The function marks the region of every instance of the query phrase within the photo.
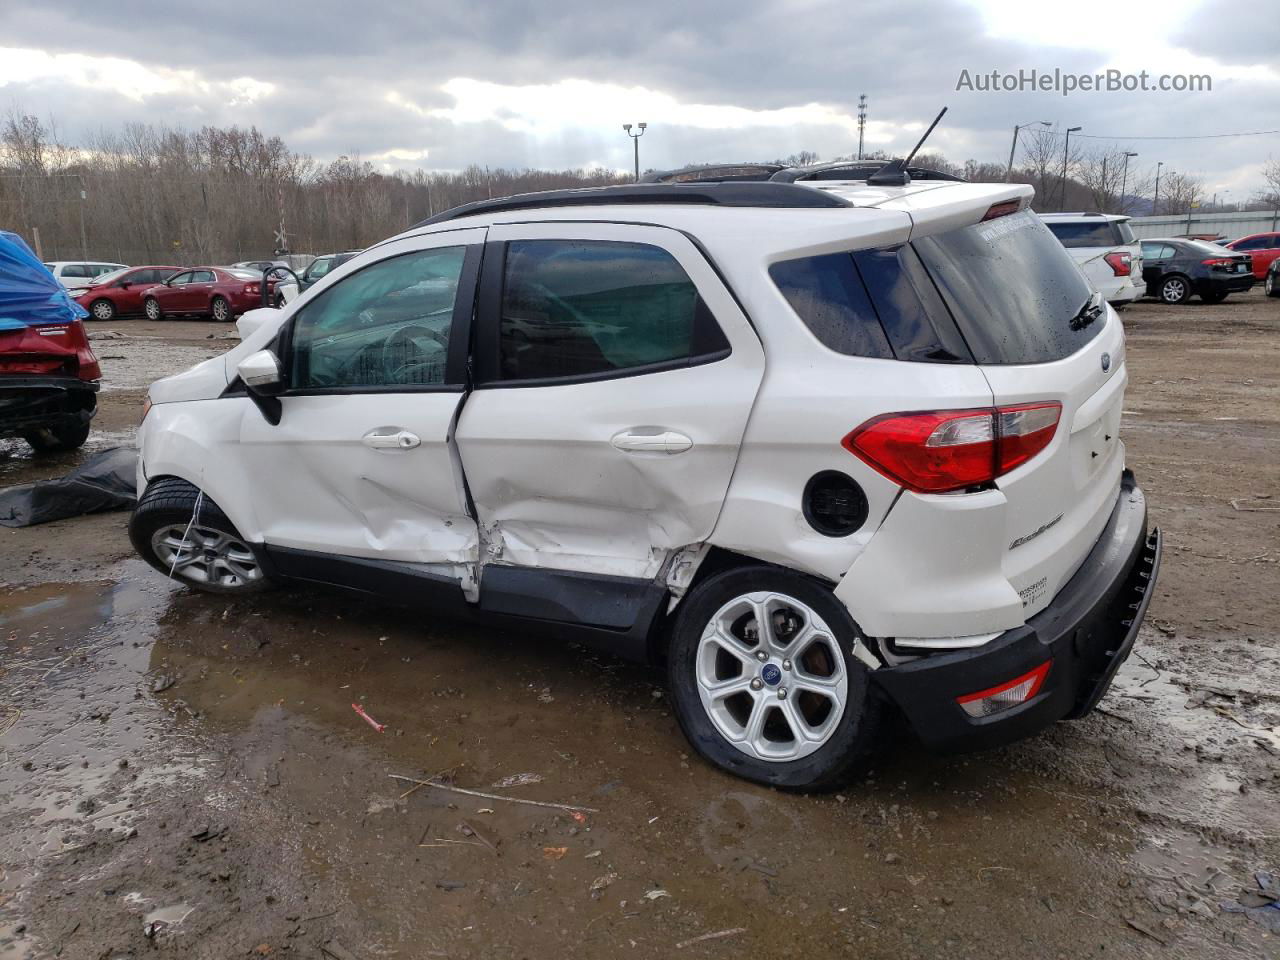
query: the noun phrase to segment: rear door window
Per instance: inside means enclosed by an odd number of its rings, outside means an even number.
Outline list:
[[[650,244],[589,240],[520,240],[507,244],[498,341],[499,373],[503,381],[595,379],[715,358],[728,350],[728,344],[689,276],[670,253]]]
[[[1084,276],[1045,224],[1028,210],[911,242],[946,302],[978,364],[1030,364],[1054,361],[1075,353],[1096,336],[1104,325],[1105,311],[1091,320],[1081,317],[1081,310],[1092,301],[1092,291]]]

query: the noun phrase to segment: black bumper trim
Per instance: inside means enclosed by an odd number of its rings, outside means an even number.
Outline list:
[[[0,376],[0,437],[17,436],[32,430],[78,425],[89,421],[96,412],[96,395],[100,387],[98,382],[63,376],[16,375],[12,376]]]
[[[935,655],[873,672],[878,686],[901,710],[923,743],[934,749],[956,751],[997,746],[1026,737],[1059,720],[1083,717],[1095,706],[1130,653],[1146,611],[1159,570],[1162,542],[1159,530],[1147,531],[1146,501],[1131,472],[1124,471],[1118,501],[1099,539],[1081,567],[1045,610],[980,648]],[[990,688],[1033,670],[1048,660],[1053,662],[1041,691],[1029,701],[990,717],[972,718],[962,710],[955,698]]]

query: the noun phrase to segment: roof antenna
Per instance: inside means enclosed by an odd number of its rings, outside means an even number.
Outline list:
[[[901,160],[895,159],[891,161],[867,178],[867,184],[877,186],[906,186],[912,182],[906,168],[946,113],[948,108],[944,107],[931,124],[906,158]]]

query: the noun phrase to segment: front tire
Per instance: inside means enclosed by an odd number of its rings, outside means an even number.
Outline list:
[[[221,296],[215,296],[211,302],[211,313],[214,320],[218,322],[229,322],[232,318],[232,312],[229,302]]]
[[[83,445],[90,433],[90,422],[51,428],[44,428],[23,434],[23,439],[38,453],[58,453],[76,449]]]
[[[110,321],[115,319],[116,315],[116,309],[112,301],[105,299],[99,299],[92,302],[89,309],[90,314],[93,319],[99,321]]]
[[[1188,278],[1174,274],[1161,279],[1159,287],[1159,296],[1162,302],[1171,305],[1179,305],[1187,303],[1192,295],[1192,287]]]
[[[144,301],[144,314],[149,321],[158,321],[163,319],[163,313],[158,301],[151,297],[147,297]]]
[[[1280,297],[1280,284],[1276,280],[1276,271],[1271,271],[1267,273],[1264,282],[1264,291],[1267,296],[1272,297]]]
[[[139,500],[129,523],[130,538],[139,555],[160,572],[199,590],[221,594],[244,594],[260,592],[272,586],[253,550],[217,505],[190,483],[174,477],[164,477],[151,482]]]
[[[677,720],[696,752],[715,765],[745,779],[785,789],[814,790],[834,788],[855,776],[875,747],[883,706],[866,666],[853,650],[864,641],[860,630],[829,588],[798,574],[764,565],[722,572],[699,585],[685,598],[674,624],[668,654],[668,679]]]

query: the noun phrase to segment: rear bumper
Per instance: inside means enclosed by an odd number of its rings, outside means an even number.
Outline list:
[[[0,437],[14,437],[33,430],[77,425],[88,422],[96,411],[96,395],[99,389],[98,382],[59,376],[0,376]]]
[[[1258,282],[1252,273],[1248,273],[1226,278],[1203,278],[1195,280],[1195,287],[1197,294],[1218,294],[1248,291]]]
[[[1026,737],[1059,720],[1082,717],[1093,709],[1130,653],[1149,602],[1160,565],[1161,537],[1158,530],[1148,533],[1145,497],[1127,469],[1123,476],[1120,497],[1102,535],[1080,569],[1048,607],[1021,626],[977,649],[934,656],[873,672],[881,691],[899,707],[925,745],[938,750],[966,750],[997,746]],[[971,718],[956,701],[960,697],[997,686],[1041,667],[1047,660],[1052,663],[1040,691],[1029,701],[989,717]]]

